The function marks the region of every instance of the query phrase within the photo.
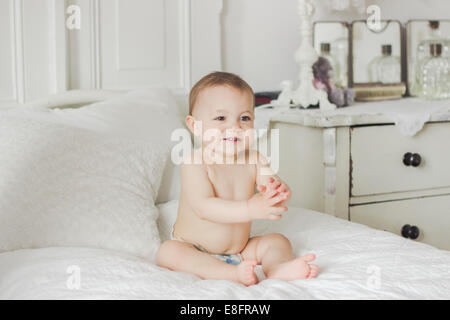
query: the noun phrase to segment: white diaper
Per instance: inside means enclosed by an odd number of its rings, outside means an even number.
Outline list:
[[[230,255],[224,254],[213,254],[209,252],[205,249],[198,245],[194,243],[186,241],[180,238],[174,237],[173,234],[173,226],[172,229],[170,236],[171,236],[171,240],[175,240],[193,245],[194,247],[200,251],[207,253],[228,264],[236,265],[240,264],[243,260],[241,254],[234,254]],[[261,265],[256,265],[254,271],[259,281],[266,279],[266,276],[263,270]]]

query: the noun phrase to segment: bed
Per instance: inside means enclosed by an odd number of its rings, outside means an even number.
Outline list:
[[[166,164],[152,167],[164,172],[151,172],[161,177],[152,183],[159,186],[153,195],[151,207],[144,201],[144,216],[140,217],[139,204],[125,211],[111,198],[104,209],[118,211],[103,217],[101,209],[87,212],[74,210],[80,205],[80,199],[86,206],[99,196],[76,199],[74,194],[82,192],[77,184],[71,187],[66,174],[75,182],[79,178],[70,171],[58,170],[57,178],[65,177],[63,182],[44,175],[52,175],[56,167],[69,166],[72,161],[82,169],[85,156],[95,165],[92,154],[88,152],[80,159],[83,149],[77,150],[72,160],[68,146],[62,163],[56,162],[46,170],[29,173],[34,177],[24,184],[32,184],[34,179],[40,187],[44,176],[47,189],[66,189],[72,196],[67,200],[63,192],[57,200],[33,198],[39,208],[21,207],[18,200],[28,196],[23,185],[13,207],[7,207],[14,215],[8,216],[4,206],[15,199],[10,186],[0,183],[0,228],[3,234],[11,231],[9,239],[3,235],[0,259],[0,299],[450,299],[450,252],[442,250],[389,233],[306,209],[290,207],[286,216],[278,222],[256,221],[252,227],[252,236],[276,232],[286,235],[290,240],[296,255],[315,252],[320,270],[318,278],[286,282],[265,278],[256,285],[248,287],[230,281],[202,280],[193,275],[168,270],[155,265],[154,258],[158,245],[169,238],[169,232],[176,218],[179,190],[179,174],[175,165],[168,171]],[[147,125],[136,120],[146,116],[152,117],[152,130],[160,123],[158,130],[182,126],[182,121],[171,121],[182,119],[185,105],[176,102],[167,89],[134,90],[129,94],[98,95],[85,94],[77,103],[86,106],[77,108],[64,108],[63,100],[68,105],[74,106],[73,97],[35,103],[19,110],[2,111],[0,126],[4,136],[10,135],[13,119],[24,125],[13,132],[27,131],[30,122],[33,135],[47,135],[45,141],[53,141],[49,137],[59,136],[58,146],[62,141],[71,148],[78,147],[73,137],[84,137],[87,130],[111,132],[108,128],[115,127],[119,118],[130,128],[131,120],[138,127]],[[149,186],[132,177],[143,173],[126,171],[128,181],[119,187],[125,204],[137,202],[138,188],[147,191]],[[88,179],[90,195],[99,191],[93,187],[98,183],[104,195],[117,196],[114,190],[105,189],[102,176],[90,175]],[[0,139],[0,148],[5,148],[11,140],[17,145],[30,145],[30,135],[14,135],[13,139]],[[3,152],[2,163],[5,167],[14,160],[14,164],[7,170],[16,169],[18,159]],[[37,153],[44,152],[41,145],[37,150],[18,154],[22,160],[28,152],[35,160]],[[108,158],[99,150],[102,166],[109,170]],[[54,125],[59,133],[46,130]],[[52,160],[48,158],[39,163],[51,164]],[[96,103],[87,103],[86,95],[92,99]],[[134,118],[125,119],[131,110]],[[150,217],[154,224],[144,222]],[[23,216],[21,220],[13,220],[17,216]],[[55,206],[63,209],[53,212]],[[134,214],[139,218],[128,220]],[[137,130],[132,134],[144,133]]]
[[[255,224],[251,233],[281,232],[291,240],[296,254],[316,253],[320,272],[316,279],[287,282],[267,279],[254,286],[248,287],[228,281],[202,280],[192,275],[166,270],[135,256],[115,251],[80,247],[56,247],[12,251],[0,255],[0,299],[7,299],[446,299],[450,298],[450,253],[385,232],[342,220],[321,213],[290,207],[287,217],[271,225]],[[159,206],[161,217],[167,220],[159,222],[166,228],[176,214],[177,201],[173,200]],[[72,274],[70,266],[78,266],[80,271],[80,287],[72,288],[67,284]]]

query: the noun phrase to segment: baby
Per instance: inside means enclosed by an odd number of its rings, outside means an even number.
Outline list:
[[[168,269],[191,273],[203,279],[215,279],[236,281],[247,286],[258,283],[258,279],[254,271],[254,266],[260,263],[267,278],[286,280],[313,278],[318,274],[318,266],[309,263],[315,259],[314,253],[295,258],[289,240],[281,234],[271,234],[250,238],[251,221],[259,219],[279,220],[287,210],[287,206],[291,193],[289,188],[271,169],[266,159],[255,150],[248,149],[253,140],[254,110],[254,94],[250,86],[237,75],[223,72],[214,72],[204,77],[192,88],[189,99],[189,114],[186,118],[186,124],[192,133],[203,138],[202,146],[186,157],[181,165],[181,191],[177,219],[172,232],[172,239],[163,243],[157,252],[157,264]],[[258,192],[254,194],[256,185]]]

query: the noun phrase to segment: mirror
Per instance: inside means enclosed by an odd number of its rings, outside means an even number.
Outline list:
[[[419,83],[418,76],[419,62],[430,56],[430,45],[437,43],[441,44],[441,55],[444,57],[450,57],[450,20],[437,20],[433,21],[423,20],[410,20],[407,24],[407,49],[408,85],[410,95],[419,95],[421,90]]]
[[[368,27],[365,21],[356,21],[352,23],[352,74],[353,84],[375,82],[380,82],[384,84],[393,83],[400,83],[402,79],[401,72],[401,22],[389,20],[385,21],[381,20],[378,29]]]
[[[333,76],[332,80],[335,85],[342,87],[348,87],[348,64],[349,42],[349,28],[347,22],[329,21],[317,21],[314,23],[313,34],[313,46],[318,54],[328,59],[333,69]]]

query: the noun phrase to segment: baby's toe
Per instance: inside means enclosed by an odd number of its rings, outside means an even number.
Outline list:
[[[246,280],[245,281],[247,286],[249,285],[253,285],[257,283],[257,279],[256,275],[252,274],[250,274],[246,276]]]
[[[301,257],[301,259],[307,262],[311,262],[311,261],[315,260],[316,257],[315,254],[310,253],[312,254],[307,254]]]
[[[308,278],[315,278],[317,276],[318,272],[318,266],[316,265],[310,265],[310,272],[308,276]]]

